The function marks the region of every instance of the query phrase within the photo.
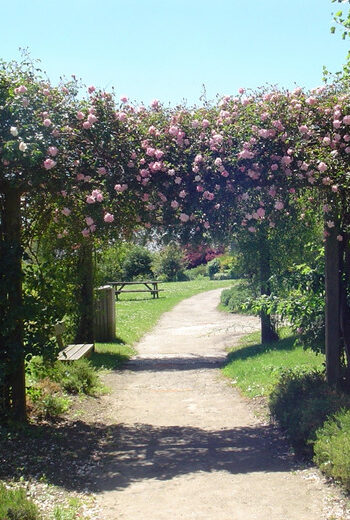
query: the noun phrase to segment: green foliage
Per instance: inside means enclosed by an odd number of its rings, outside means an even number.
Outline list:
[[[208,276],[207,270],[207,266],[206,264],[202,264],[190,269],[186,269],[184,272],[184,277],[189,280],[193,280],[202,279]]]
[[[8,489],[2,484],[0,484],[0,516],[1,520],[40,520],[41,516],[36,505],[30,500],[26,498],[26,494],[24,488],[14,489]]]
[[[101,384],[97,373],[90,361],[86,359],[81,359],[71,363],[57,362],[58,369],[57,372],[57,380],[65,391],[72,394],[79,394],[96,395],[101,389]]]
[[[34,356],[27,364],[26,372],[27,374],[27,392],[29,399],[30,406],[35,416],[50,418],[54,418],[63,414],[69,409],[71,400],[66,394],[78,394],[95,395],[101,392],[102,386],[96,368],[86,359],[78,360],[72,363],[64,363],[60,361],[52,362],[45,360],[39,356]]]
[[[95,280],[97,286],[105,285],[108,282],[121,280],[123,276],[123,262],[130,247],[127,243],[115,243],[114,245],[104,248],[99,249],[96,253],[96,269]]]
[[[60,385],[47,377],[31,385],[27,389],[27,393],[34,415],[47,418],[55,418],[63,414],[69,409],[70,401],[63,393]]]
[[[340,481],[349,492],[350,488],[350,410],[343,409],[338,412],[327,420],[322,427],[317,430],[314,446],[314,461],[320,468],[322,472],[338,481]]]
[[[152,256],[149,250],[141,246],[133,246],[125,255],[122,265],[123,280],[130,281],[140,278],[139,279],[151,277],[153,276],[152,269]]]
[[[256,296],[255,291],[251,284],[248,282],[243,280],[236,283],[230,288],[223,291],[221,295],[221,304],[227,311],[237,313],[247,313],[246,305],[248,301]]]
[[[171,242],[155,255],[153,262],[153,270],[157,277],[158,278],[165,281],[179,281],[184,280],[185,276],[184,274],[185,268],[185,256],[181,247],[174,242]]]
[[[287,370],[281,374],[279,381],[270,395],[269,405],[272,416],[277,420],[285,431],[296,452],[309,456],[312,456],[312,445],[316,438],[316,431],[321,427],[328,417],[332,415],[342,408],[350,406],[350,398],[344,394],[338,393],[327,385],[324,374],[317,369],[311,372],[303,370]]]
[[[211,280],[214,279],[214,275],[220,271],[220,262],[218,258],[214,258],[214,259],[207,263],[207,270],[209,277]]]
[[[79,512],[80,507],[81,505],[80,501],[74,498],[75,499],[70,499],[69,504],[69,506],[67,507],[56,506],[53,513],[54,520],[74,520],[79,517],[80,517]]]

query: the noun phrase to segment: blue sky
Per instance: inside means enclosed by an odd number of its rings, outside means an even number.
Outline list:
[[[1,8],[2,19],[0,37],[1,57],[6,60],[19,58],[19,47],[28,47],[33,57],[41,59],[43,67],[54,83],[62,75],[69,77],[73,73],[87,84],[109,89],[114,86],[118,95],[126,94],[130,99],[147,103],[156,98],[165,103],[177,104],[185,99],[191,104],[198,103],[205,84],[208,99],[214,99],[216,94],[235,94],[239,87],[253,88],[268,83],[292,89],[295,84],[309,88],[321,85],[323,64],[331,71],[340,70],[350,45],[342,40],[340,34],[331,36],[332,12],[340,7],[328,0],[200,0],[15,0],[11,2],[3,0]]]

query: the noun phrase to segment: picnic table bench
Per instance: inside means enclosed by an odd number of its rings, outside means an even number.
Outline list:
[[[110,285],[115,286],[115,292],[116,298],[118,301],[118,297],[121,292],[128,293],[139,293],[143,292],[147,293],[151,293],[153,298],[159,298],[159,292],[165,289],[159,289],[158,284],[162,282],[155,280],[142,280],[140,281],[133,281],[127,282],[123,281],[113,282],[106,282]],[[137,285],[143,285],[145,288],[134,288],[128,289],[129,286],[134,286]]]
[[[65,331],[65,325],[62,321],[54,325],[54,330],[58,345],[62,349],[58,355],[58,360],[63,361],[74,361],[79,359],[83,357],[88,357],[94,349],[94,344],[71,344],[65,347],[63,343],[62,336]]]

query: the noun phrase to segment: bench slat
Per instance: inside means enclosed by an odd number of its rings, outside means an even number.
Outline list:
[[[144,292],[157,293],[161,291],[164,291],[164,289],[152,290],[141,290],[135,289],[125,290],[121,289],[123,290],[116,290],[116,293],[120,293],[118,294],[125,293],[142,292]]]
[[[58,360],[63,361],[71,361],[80,359],[82,357],[86,357],[92,352],[94,348],[94,344],[75,344],[71,345],[68,345],[65,349],[60,352],[58,356]]]

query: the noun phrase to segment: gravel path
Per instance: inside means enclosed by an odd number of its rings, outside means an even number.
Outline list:
[[[104,403],[104,420],[111,428],[94,478],[103,519],[110,520],[322,520],[327,518],[329,491],[314,471],[297,467],[272,426],[259,422],[245,402],[218,370],[226,355],[225,348],[233,344],[243,335],[258,328],[258,320],[254,317],[223,314],[216,310],[221,289],[200,294],[182,302],[163,316],[157,326],[137,346],[139,354],[128,363],[123,371],[109,375],[107,383],[113,390]]]

